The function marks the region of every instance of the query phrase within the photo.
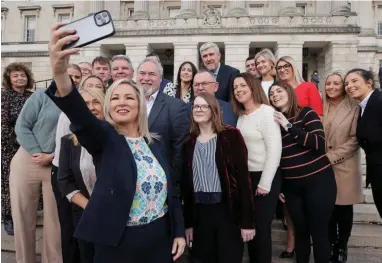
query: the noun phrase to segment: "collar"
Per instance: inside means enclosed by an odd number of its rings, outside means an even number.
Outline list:
[[[220,62],[218,67],[213,73],[215,76],[216,78],[218,74],[221,66],[221,64]]]
[[[370,97],[374,91],[375,90],[371,91],[367,97],[361,102],[359,104],[361,108],[366,108],[366,106],[368,102],[368,101],[370,98]]]
[[[157,91],[150,96],[148,100],[146,98],[147,102],[149,102],[155,101],[155,100],[159,92],[159,88]]]

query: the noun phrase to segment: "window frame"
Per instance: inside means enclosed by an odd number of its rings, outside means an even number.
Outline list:
[[[24,24],[23,37],[23,41],[26,42],[36,42],[37,24],[38,18],[37,20],[37,15],[30,14],[26,14],[24,17]],[[28,30],[32,30],[30,29],[28,29],[28,19],[30,18],[34,18],[35,20],[35,26],[33,36],[33,40],[28,40]]]
[[[265,5],[263,4],[249,4],[248,7],[248,14],[251,16],[264,16],[264,9]],[[251,12],[251,8],[261,8],[262,13],[259,15],[252,15]]]

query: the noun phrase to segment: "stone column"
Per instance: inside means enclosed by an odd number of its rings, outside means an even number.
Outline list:
[[[326,77],[325,73],[325,55],[323,52],[317,56],[317,68],[318,74],[320,78],[320,81],[318,85],[319,87],[320,92],[322,93],[324,89],[324,82]]]
[[[145,59],[147,54],[152,50],[150,45],[146,43],[136,43],[132,44],[125,44],[125,53],[130,59],[136,74],[137,68],[140,63]]]
[[[348,1],[338,0],[332,0],[331,12],[329,13],[332,15],[337,15],[342,16],[351,13],[351,11],[348,5]]]
[[[104,56],[102,57],[110,58],[111,57],[107,49],[105,49],[102,45],[98,44],[94,44],[81,48],[80,53],[79,59],[80,61],[76,61],[78,64],[78,62],[83,61],[91,63],[93,59],[99,56]]]
[[[147,0],[135,0],[134,3],[134,13],[133,18],[138,19],[148,19],[149,17],[149,1]]]
[[[294,0],[283,0],[279,2],[280,4],[280,10],[279,15],[284,16],[292,16],[300,14],[297,8],[296,7],[296,1]]]
[[[243,16],[248,16],[245,5],[245,1],[237,0],[233,0],[235,1],[227,1],[228,3],[228,11],[227,15],[230,16],[240,17]]]
[[[225,42],[225,64],[237,68],[241,72],[245,71],[245,61],[246,59],[249,55],[249,46],[250,42],[249,41],[247,42]]]
[[[198,69],[199,65],[198,42],[194,42],[196,43],[174,43],[174,81],[176,81],[176,79],[178,72],[179,67],[183,62],[188,61],[192,62]]]
[[[360,5],[358,18],[359,20],[359,24],[361,27],[361,32],[358,37],[374,37],[376,36],[375,27],[375,19],[373,7],[373,1],[371,0],[365,0],[359,3],[359,5]]]
[[[181,0],[181,10],[179,15],[178,16],[178,17],[183,18],[188,18],[197,17],[196,9],[197,1],[195,0]]]
[[[302,73],[303,53],[303,46],[304,42],[299,41],[301,42],[277,42],[275,50],[275,54],[276,58],[280,58],[283,56],[289,56],[293,58],[296,61],[299,72],[302,77]]]
[[[335,71],[339,71],[345,74],[349,70],[357,67],[358,63],[358,41],[354,41],[348,40],[350,41],[344,41],[330,42],[327,47],[325,51],[325,76]]]
[[[90,13],[96,13],[105,9],[104,0],[97,0],[95,1],[91,1],[90,4]]]

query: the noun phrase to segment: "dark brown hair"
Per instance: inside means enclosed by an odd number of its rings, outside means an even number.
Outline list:
[[[243,78],[246,83],[251,91],[252,95],[252,99],[255,103],[269,105],[269,100],[268,102],[267,96],[262,88],[260,80],[251,74],[246,72],[244,72],[236,76],[234,80],[238,78]],[[243,114],[245,110],[244,105],[238,101],[235,97],[234,90],[234,85],[232,82],[231,93],[231,97],[232,97],[231,101],[234,113],[239,116]]]
[[[34,80],[33,75],[31,71],[28,67],[21,63],[11,63],[6,67],[4,71],[3,76],[2,86],[7,89],[12,89],[12,87],[10,77],[11,72],[20,71],[24,72],[27,78],[27,83],[25,89],[25,90],[29,90],[33,89],[34,84]]]
[[[95,64],[95,63],[99,63],[101,65],[105,65],[105,64],[109,66],[110,69],[111,67],[109,59],[108,59],[104,57],[100,56],[95,58],[94,58],[91,64],[93,68]]]
[[[268,95],[269,99],[271,90],[274,86],[278,86],[285,89],[288,95],[288,109],[286,113],[285,113],[287,118],[296,118],[298,115],[301,109],[302,108],[298,106],[298,103],[297,96],[294,89],[290,85],[283,81],[277,81],[270,87]],[[270,99],[270,103],[278,112],[279,110],[272,103]]]
[[[371,84],[371,88],[374,90],[376,87],[374,78],[374,74],[372,70],[367,70],[359,68],[355,68],[349,71],[348,71],[344,79],[344,83],[349,74],[353,73],[357,73],[358,75],[362,77],[362,79],[366,82],[370,82]]]
[[[179,67],[178,71],[176,84],[177,88],[176,89],[176,93],[175,97],[179,99],[184,99],[180,97],[181,89],[181,71],[184,65],[188,64],[191,66],[192,70],[192,77],[190,85],[190,89],[191,93],[190,101],[194,100],[193,80],[193,79],[198,72],[195,65],[192,62],[188,61],[184,61]]]
[[[211,117],[212,127],[215,133],[217,133],[217,134],[221,132],[225,129],[224,127],[221,110],[218,102],[214,95],[210,94],[206,92],[202,92],[195,98],[199,97],[204,99],[210,107],[211,113]],[[193,115],[193,110],[191,113],[190,133],[197,136],[201,133],[200,132],[199,125],[195,122],[192,115]],[[194,105],[195,100],[191,104]]]

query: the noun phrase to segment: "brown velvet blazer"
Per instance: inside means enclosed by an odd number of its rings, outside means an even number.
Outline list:
[[[226,204],[233,218],[241,229],[254,229],[254,205],[251,181],[248,170],[247,149],[243,138],[239,130],[230,126],[226,126],[224,130],[217,135],[216,152],[216,163],[221,185],[223,197],[223,203]],[[189,228],[193,227],[195,210],[194,203],[193,168],[192,170],[193,157],[197,136],[191,134],[184,143],[183,147],[184,169],[181,180],[181,187],[184,205],[185,228]]]

